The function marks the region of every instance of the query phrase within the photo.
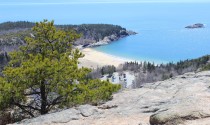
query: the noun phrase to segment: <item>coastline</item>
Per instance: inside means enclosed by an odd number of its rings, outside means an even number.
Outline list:
[[[122,35],[117,37],[116,35],[113,35],[105,37],[104,39],[98,42],[90,44],[89,45],[85,47],[82,45],[75,47],[80,50],[85,56],[83,58],[79,59],[79,67],[85,67],[95,69],[98,67],[102,67],[108,65],[115,65],[113,66],[117,67],[121,64],[124,64],[125,62],[129,62],[133,61],[134,62],[135,60],[124,58],[120,57],[105,53],[92,49],[92,47],[95,47],[105,45],[123,38],[128,36],[137,34],[136,32],[132,31],[126,31],[127,33],[127,35]],[[137,62],[141,62],[142,61],[135,61]]]
[[[81,67],[83,66],[84,67],[97,69],[95,68],[100,67],[107,65],[113,65],[117,67],[121,64],[122,64],[126,62],[135,61],[133,60],[128,59],[115,56],[101,52],[95,50],[91,48],[85,48],[80,51],[85,55],[83,58],[79,59],[80,64],[78,65]]]
[[[113,66],[117,67],[121,64],[124,64],[126,62],[136,62],[140,63],[145,61],[146,60],[141,59],[143,60],[137,60],[126,58],[121,57],[109,54],[95,50],[92,48],[84,48],[79,50],[85,55],[84,57],[79,59],[79,67],[85,67],[95,69],[98,67],[102,67],[108,65],[115,65]],[[169,62],[160,61],[156,60],[158,61],[147,61],[148,62],[155,63],[155,65],[165,64]]]
[[[84,45],[78,45],[77,48],[81,49],[91,47],[95,47],[104,45],[108,44],[112,42],[118,41],[120,39],[127,37],[131,35],[135,35],[139,33],[129,30],[124,31],[126,32],[126,34],[122,34],[119,36],[118,36],[115,34],[109,35],[111,36],[106,36],[102,39],[100,39],[97,43],[96,41],[91,43],[88,43]]]

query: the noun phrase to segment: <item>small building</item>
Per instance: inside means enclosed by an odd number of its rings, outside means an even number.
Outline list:
[[[126,72],[128,71],[124,72],[121,73],[117,72],[116,72],[111,75],[107,74],[102,77],[101,80],[108,81],[114,84],[121,84],[123,88],[132,88],[134,86],[135,82],[135,74],[130,72]]]

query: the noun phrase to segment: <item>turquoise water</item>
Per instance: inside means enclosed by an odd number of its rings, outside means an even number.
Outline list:
[[[72,24],[95,23],[104,23],[120,25],[134,31],[139,33],[136,35],[125,38],[107,45],[94,48],[96,50],[117,56],[137,60],[142,60],[158,62],[175,62],[180,60],[196,58],[210,53],[210,28],[209,30],[210,22],[210,3],[140,3],[120,4],[111,4],[62,4],[56,5],[53,4],[49,5],[45,4],[41,5],[37,4],[19,5],[0,5],[0,22],[25,20],[30,21],[41,21],[42,19],[46,19],[50,20],[54,19],[56,24]],[[195,23],[204,23],[207,28],[190,30],[184,28],[184,27]]]

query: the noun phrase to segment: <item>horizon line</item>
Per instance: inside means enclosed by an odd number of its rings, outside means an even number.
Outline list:
[[[122,4],[137,3],[210,3],[210,1],[198,1],[200,2],[196,1],[132,1],[116,2],[118,1],[114,2],[109,1],[107,2],[103,1],[101,2],[65,2],[47,3],[46,2],[44,3],[45,2],[41,3],[43,2],[37,3],[6,3],[6,2],[1,4],[0,2],[1,7],[2,6],[4,5],[7,6],[22,5],[63,5],[67,4],[65,5],[78,4]]]

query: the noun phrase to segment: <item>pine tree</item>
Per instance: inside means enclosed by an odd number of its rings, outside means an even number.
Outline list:
[[[19,108],[26,113],[33,117],[35,112],[42,114],[46,114],[56,106],[72,106],[77,104],[90,103],[96,103],[101,100],[106,100],[110,98],[113,92],[117,91],[121,86],[113,85],[108,82],[102,82],[99,80],[91,80],[86,77],[90,70],[86,68],[78,68],[78,59],[84,56],[79,50],[72,48],[72,43],[81,36],[72,31],[67,32],[55,28],[53,21],[49,22],[45,19],[44,21],[36,24],[33,28],[33,36],[25,38],[26,45],[21,47],[18,51],[13,52],[10,54],[11,60],[8,66],[4,69],[3,73],[3,77],[0,77],[0,110],[10,107],[15,106]]]

